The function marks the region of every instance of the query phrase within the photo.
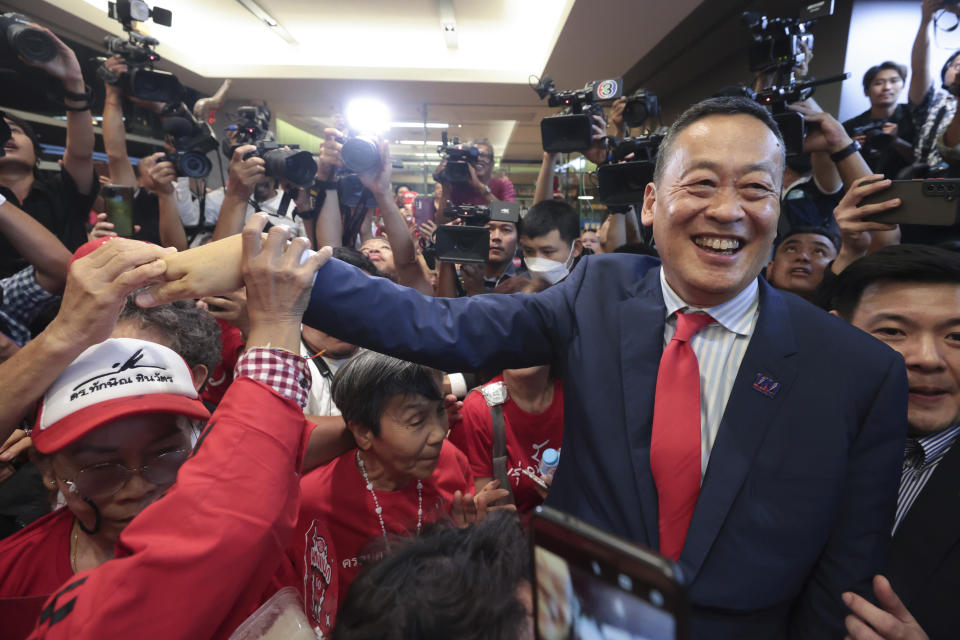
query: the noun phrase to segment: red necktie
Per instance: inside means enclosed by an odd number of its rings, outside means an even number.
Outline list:
[[[701,441],[700,378],[698,361],[689,341],[696,333],[713,321],[709,315],[679,312],[677,316],[677,331],[664,350],[660,363],[655,394],[650,458],[651,468],[658,495],[658,513],[660,548],[662,554],[677,560],[681,553],[699,493],[701,477]]]

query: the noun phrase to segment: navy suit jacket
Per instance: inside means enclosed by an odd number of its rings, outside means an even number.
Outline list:
[[[894,512],[905,438],[907,391],[905,366],[899,355],[875,339],[790,294],[781,294],[761,280],[758,321],[725,410],[679,564],[687,580],[693,609],[692,635],[699,638],[842,638],[843,589],[870,593],[869,580],[883,569]],[[566,280],[537,295],[485,295],[459,299],[432,299],[334,260],[319,270],[305,323],[350,342],[447,371],[517,368],[549,363],[558,368],[564,380],[565,425],[563,455],[547,503],[652,549],[658,548],[657,495],[649,464],[653,400],[666,320],[657,259],[620,254],[585,257]],[[754,387],[759,373],[773,382]]]

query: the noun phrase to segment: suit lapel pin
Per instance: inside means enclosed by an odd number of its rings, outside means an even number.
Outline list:
[[[781,387],[780,383],[762,374],[757,373],[753,385],[753,389],[771,398],[773,398],[779,391]]]

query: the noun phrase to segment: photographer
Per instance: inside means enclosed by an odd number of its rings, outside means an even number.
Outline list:
[[[434,296],[433,287],[426,277],[418,254],[406,222],[397,204],[391,185],[392,170],[388,142],[378,139],[380,164],[373,172],[359,174],[360,181],[374,196],[383,221],[387,238],[372,238],[364,242],[361,250],[373,263],[377,270],[399,284],[412,288],[428,296]],[[343,221],[335,182],[327,182],[325,197],[317,220],[316,233],[318,243],[322,246],[341,247],[344,239]],[[318,168],[318,175],[327,176],[344,165],[340,156],[342,132],[328,127],[325,131],[325,139]]]
[[[524,277],[528,274],[525,269],[518,267],[514,262],[518,244],[518,225],[511,222],[490,220],[483,226],[490,231],[490,240],[488,257],[483,266],[468,264],[461,265],[459,275],[452,262],[438,261],[438,275],[437,296],[450,298],[491,292],[504,281],[513,277]]]
[[[954,4],[949,4],[941,0],[922,0],[920,25],[913,45],[911,57],[911,80],[909,90],[909,101],[914,110],[914,121],[917,132],[916,144],[914,150],[914,162],[926,167],[927,171],[946,168],[945,161],[949,162],[960,158],[960,122],[957,118],[957,94],[960,90],[958,75],[960,71],[960,50],[953,53],[940,70],[941,89],[935,88],[934,79],[929,69],[930,46],[930,33],[935,13],[941,9],[960,15],[960,8]]]
[[[447,159],[442,160],[435,174],[435,179],[443,185],[443,202],[450,201],[455,205],[472,204],[488,204],[494,200],[515,202],[516,198],[513,184],[508,178],[492,178],[494,163],[494,150],[492,144],[484,137],[471,143],[479,151],[475,164],[467,164],[471,181],[465,184],[458,184],[443,180]]]
[[[135,196],[133,213],[135,224],[140,226],[140,232],[133,237],[167,246],[177,246],[179,250],[186,247],[185,239],[182,247],[174,242],[164,239],[162,231],[167,231],[166,235],[185,235],[184,231],[176,232],[168,215],[169,203],[165,206],[159,202],[158,185],[149,174],[156,161],[144,165],[142,160],[137,173],[134,169],[127,152],[127,144],[123,108],[124,93],[120,83],[104,82],[105,96],[102,124],[104,147],[108,158],[110,182],[115,185],[135,187],[138,191]],[[191,178],[174,176],[170,191],[165,186],[161,189],[165,194],[169,191],[173,198],[174,210],[179,224],[197,224],[200,217],[199,204],[191,192]],[[114,55],[104,62],[104,69],[118,78],[129,71],[128,66],[120,55]],[[164,147],[167,153],[176,152],[168,137]],[[193,185],[196,190],[204,189],[202,182]],[[106,226],[100,225],[102,229],[112,229],[112,225]],[[137,99],[131,97],[132,102],[143,103]],[[151,103],[151,108],[160,106]]]
[[[864,93],[870,100],[871,108],[859,115],[844,122],[843,126],[851,137],[865,148],[863,153],[872,171],[895,178],[913,159],[913,143],[916,137],[912,115],[907,105],[897,102],[903,90],[907,71],[905,66],[891,61],[885,61],[868,69],[863,78]]]
[[[61,84],[63,93],[63,104],[66,109],[66,137],[63,165],[58,176],[42,179],[36,169],[41,154],[39,143],[32,129],[26,121],[8,114],[5,119],[13,137],[6,143],[4,156],[0,158],[0,195],[32,216],[59,238],[70,251],[74,250],[86,241],[86,222],[88,213],[97,194],[98,185],[93,166],[94,132],[89,108],[90,97],[75,53],[49,30],[37,25],[29,25],[44,32],[57,47],[57,55],[47,63],[25,63],[44,71]],[[0,277],[8,276],[27,266],[26,261],[6,239],[0,238]]]

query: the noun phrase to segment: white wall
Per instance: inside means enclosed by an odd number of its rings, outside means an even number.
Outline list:
[[[862,76],[869,67],[888,59],[906,65],[909,71],[911,48],[919,26],[920,14],[920,0],[856,0],[853,4],[844,70],[853,74],[842,85],[839,113],[840,122],[851,118],[868,109],[870,105],[862,90]],[[939,71],[945,61],[953,51],[960,48],[960,27],[958,30],[948,33],[938,29],[931,51],[930,67],[939,86]],[[947,14],[940,22],[947,27],[955,23],[954,16]],[[900,102],[907,102],[906,86]]]

